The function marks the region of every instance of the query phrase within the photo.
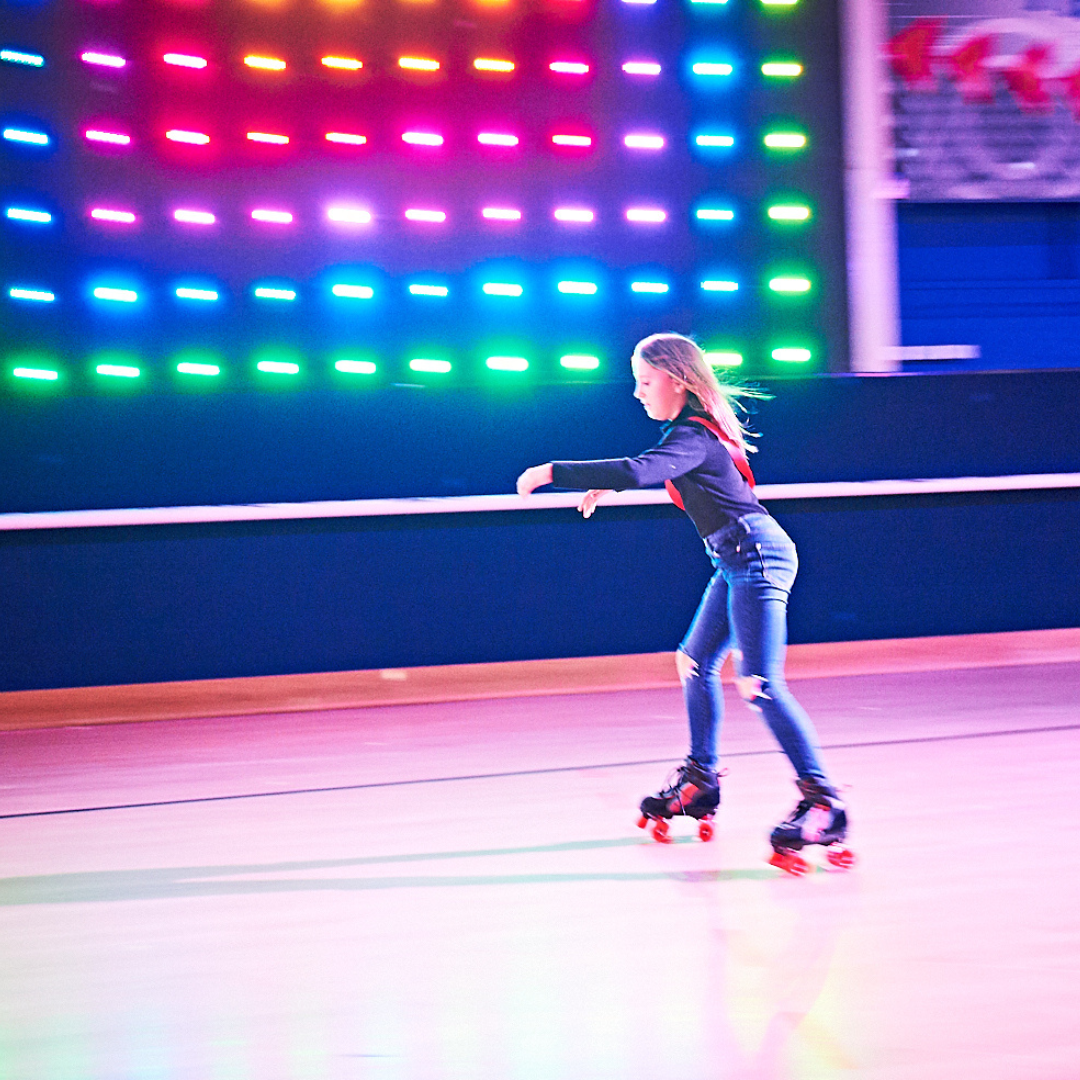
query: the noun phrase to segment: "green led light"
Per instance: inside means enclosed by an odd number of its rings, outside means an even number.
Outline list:
[[[805,148],[807,141],[806,136],[802,133],[786,131],[769,132],[763,137],[764,145],[771,149],[795,150]]]
[[[733,292],[737,291],[739,287],[737,281],[723,280],[706,280],[701,282],[701,286],[702,290],[712,292]]]
[[[811,216],[811,211],[809,207],[804,205],[790,204],[783,205],[779,204],[770,206],[767,211],[768,217],[774,221],[789,222],[806,222]]]
[[[295,291],[290,289],[263,287],[257,287],[254,291],[254,295],[259,298],[286,301],[294,301],[297,295]]]
[[[794,62],[771,61],[762,64],[761,69],[762,74],[768,77],[792,78],[800,76],[803,72],[803,67],[800,63]]]
[[[520,297],[523,293],[523,287],[519,284],[513,283],[487,282],[482,287],[483,291],[486,295],[509,297]]]
[[[447,373],[451,371],[453,365],[448,361],[439,359],[423,358],[415,358],[410,360],[408,365],[411,370],[423,373]]]
[[[809,361],[812,357],[811,349],[799,347],[781,347],[772,350],[771,355],[773,359],[782,362],[790,362],[801,363]]]
[[[599,368],[600,364],[599,357],[593,355],[583,354],[567,354],[560,357],[559,362],[562,367],[571,370],[595,370]]]
[[[334,362],[335,370],[349,374],[359,374],[368,375],[375,374],[377,370],[376,364],[368,360],[340,359]]]
[[[513,372],[521,372],[527,370],[529,366],[528,360],[524,357],[512,356],[503,356],[489,356],[485,361],[486,366],[491,370]]]
[[[559,292],[566,294],[595,295],[598,287],[594,282],[572,281],[559,281],[557,287]]]
[[[734,220],[735,214],[734,210],[725,208],[699,208],[695,215],[698,220],[703,221],[730,221]]]
[[[762,6],[783,7],[791,7],[797,4],[798,0],[761,0]]]
[[[410,284],[408,288],[410,294],[418,296],[443,297],[448,296],[448,287],[422,284]]]
[[[769,288],[775,292],[792,294],[805,293],[811,289],[811,282],[807,278],[782,276],[770,279]]]
[[[20,366],[14,368],[12,372],[13,376],[19,378],[46,381],[56,381],[60,377],[57,371],[49,369],[24,367]]]
[[[256,365],[257,370],[268,373],[275,374],[282,374],[295,375],[299,373],[300,367],[298,363],[286,361],[266,360],[259,360]]]
[[[332,286],[332,294],[338,297],[358,299],[372,299],[374,294],[373,288],[366,286],[341,283]]]
[[[176,365],[177,373],[208,377],[216,376],[220,375],[221,371],[220,367],[215,364],[188,362],[181,362]]]
[[[743,362],[743,358],[742,354],[736,351],[714,350],[708,350],[703,353],[707,363],[714,367],[735,367],[740,366]]]
[[[104,376],[134,379],[140,377],[141,373],[140,367],[105,363],[97,364],[95,368],[96,373]]]

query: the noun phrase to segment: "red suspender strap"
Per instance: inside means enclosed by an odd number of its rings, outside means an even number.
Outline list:
[[[700,417],[695,416],[688,419],[700,424],[714,434],[717,438],[728,451],[736,467],[740,473],[747,481],[752,490],[755,486],[755,480],[746,455],[739,446],[726,436],[713,421]],[[665,487],[673,503],[681,510],[685,510],[682,499],[674,485],[671,481],[665,481]]]

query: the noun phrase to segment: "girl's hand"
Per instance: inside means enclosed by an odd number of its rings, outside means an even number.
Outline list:
[[[537,488],[552,483],[552,466],[550,462],[542,465],[534,466],[527,469],[517,478],[517,493],[523,497],[528,496]]]
[[[598,503],[605,495],[609,494],[611,489],[590,489],[583,497],[578,507],[584,519],[588,519],[593,513]]]

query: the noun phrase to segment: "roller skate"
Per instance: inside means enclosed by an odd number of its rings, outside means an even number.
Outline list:
[[[845,806],[833,788],[813,778],[796,780],[803,797],[787,819],[774,829],[770,838],[774,851],[768,863],[795,876],[802,876],[812,869],[811,864],[798,853],[808,845],[822,845],[826,850],[826,860],[834,869],[847,870],[855,864],[855,855],[842,844],[847,834],[847,818]]]
[[[668,785],[656,795],[644,798],[640,805],[641,816],[637,827],[645,829],[652,820],[652,834],[655,840],[662,843],[672,843],[669,833],[671,817],[678,815],[684,815],[698,820],[698,835],[702,841],[710,841],[714,834],[713,819],[721,798],[718,773],[689,759],[668,777]]]

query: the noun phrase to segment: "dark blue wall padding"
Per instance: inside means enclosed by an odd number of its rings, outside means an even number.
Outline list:
[[[0,690],[671,650],[685,630],[710,569],[692,527],[673,507],[603,508],[588,523],[566,511],[0,533]],[[455,476],[466,490],[506,490],[521,467],[549,456],[629,452],[647,445],[656,428],[623,405],[628,387],[586,388],[551,419],[542,393],[470,419],[464,403],[422,399],[358,430],[314,426],[312,403],[277,398],[257,443],[251,423],[237,439],[218,429],[200,452],[191,419],[137,398],[106,416],[99,400],[9,408],[14,437],[4,442],[5,509],[444,493]],[[798,542],[802,565],[791,608],[791,640],[803,642],[1076,626],[1080,602],[1080,493],[1063,491],[777,502],[771,507]],[[762,481],[1080,471],[1077,372],[1023,375],[838,378],[779,383],[756,419],[765,436],[756,464]],[[34,448],[66,458],[75,482],[36,489],[9,469],[15,460],[33,462]],[[173,464],[162,446],[217,465],[209,475]],[[416,488],[408,489],[408,467],[415,466]]]

